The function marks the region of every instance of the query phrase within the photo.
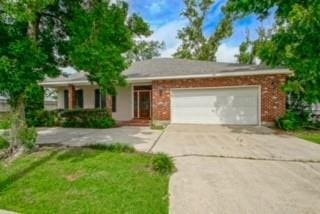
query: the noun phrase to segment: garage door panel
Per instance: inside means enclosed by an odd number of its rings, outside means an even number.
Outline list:
[[[192,123],[225,124],[258,124],[258,88],[230,88],[228,89],[197,89],[175,90],[172,91],[172,96],[171,100],[172,104],[171,114],[173,123]]]

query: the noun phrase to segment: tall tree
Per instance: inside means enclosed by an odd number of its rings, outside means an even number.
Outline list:
[[[165,43],[163,42],[155,41],[137,40],[139,41],[135,41],[135,43],[131,51],[128,52],[127,57],[130,63],[131,62],[140,61],[150,59],[161,56],[160,50],[161,50],[165,48]]]
[[[256,61],[261,61],[259,58],[259,53],[261,49],[261,47],[265,42],[271,38],[273,32],[274,32],[275,28],[273,28],[267,29],[262,26],[261,26],[256,30],[258,35],[258,36],[256,40],[251,40],[250,37],[249,33],[250,33],[248,28],[246,32],[246,37],[244,41],[240,44],[239,49],[239,54],[235,55],[236,59],[237,57],[237,62],[241,64],[255,64],[258,62]]]
[[[299,99],[308,103],[320,102],[320,92],[319,88],[320,82],[320,39],[319,35],[320,31],[320,0],[308,1],[292,0],[288,1],[276,0],[263,0],[259,1],[251,0],[243,1],[229,0],[224,10],[226,14],[234,19],[241,18],[253,13],[259,14],[262,19],[268,16],[272,10],[275,10],[275,16],[277,27],[276,31],[272,34],[271,38],[261,43],[258,52],[259,58],[265,63],[272,66],[284,66],[294,71],[294,76],[288,82],[285,88],[286,91],[293,94]]]
[[[112,4],[106,0],[29,0],[21,1],[1,0],[0,5],[0,94],[4,95],[9,98],[9,102],[12,108],[14,121],[12,125],[12,139],[10,148],[13,152],[19,145],[18,133],[25,125],[25,95],[28,88],[42,80],[47,76],[53,77],[59,74],[58,65],[69,65],[88,72],[90,80],[98,83],[105,92],[114,93],[117,85],[125,83],[121,73],[127,66],[126,60],[123,55],[132,48],[134,35],[150,35],[149,27],[142,18],[134,14],[128,18],[128,4],[122,1]]]
[[[236,59],[237,57],[237,62],[240,64],[254,64],[253,44],[253,43],[250,39],[250,34],[248,28],[246,32],[246,37],[244,41],[240,44],[239,49],[239,54],[235,55]]]
[[[210,38],[206,38],[203,32],[204,23],[208,13],[211,7],[215,0],[184,0],[186,8],[181,14],[189,21],[189,25],[184,28],[178,32],[178,38],[183,42],[174,55],[174,57],[180,58],[193,59],[204,60],[211,60],[215,61],[215,54],[220,44],[221,40],[232,33],[231,19],[227,16],[221,21],[216,30]]]

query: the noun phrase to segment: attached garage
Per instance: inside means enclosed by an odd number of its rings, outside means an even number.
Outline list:
[[[207,124],[252,125],[258,125],[260,122],[259,118],[260,110],[260,91],[259,87],[232,87],[228,88],[215,88],[171,89],[171,123]]]

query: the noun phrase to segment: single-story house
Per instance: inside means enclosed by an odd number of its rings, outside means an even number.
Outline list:
[[[52,79],[47,79],[41,84],[45,87],[54,88],[58,91],[58,108],[83,108],[87,109],[98,108],[106,108],[110,110],[114,119],[118,121],[145,120],[151,120],[155,123],[180,123],[203,124],[230,124],[253,125],[270,124],[274,122],[276,118],[282,115],[286,109],[286,94],[282,91],[282,87],[291,73],[288,69],[275,69],[264,66],[252,65],[245,65],[181,59],[158,58],[134,63],[123,73],[126,77],[128,83],[126,87],[118,88],[117,96],[102,96],[98,86],[89,82],[85,73],[81,72],[66,77],[62,76]]]

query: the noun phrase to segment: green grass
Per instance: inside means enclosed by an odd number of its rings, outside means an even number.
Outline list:
[[[153,170],[151,165],[153,156],[134,152],[133,153],[113,152],[101,149],[81,148],[76,149],[54,150],[41,151],[25,155],[14,162],[9,167],[0,163],[0,209],[5,209],[22,213],[137,213],[141,214],[158,213],[168,213],[168,186],[169,176],[158,173]]]
[[[320,131],[296,131],[298,132],[294,132],[294,135],[298,137],[315,143],[320,144]]]

